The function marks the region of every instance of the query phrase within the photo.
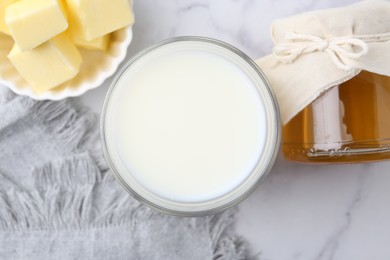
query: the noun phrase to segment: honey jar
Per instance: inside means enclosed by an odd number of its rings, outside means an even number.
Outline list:
[[[377,161],[390,158],[390,77],[362,71],[352,79],[329,90],[300,112],[283,127],[283,143],[282,147],[285,157],[290,160],[302,162],[341,163],[372,161]]]
[[[376,0],[374,1],[364,1],[344,7],[316,11],[276,20],[272,26],[272,36],[275,46],[271,54],[257,61],[270,82],[279,102],[282,124],[282,150],[288,160],[307,163],[349,163],[390,160],[390,1]]]

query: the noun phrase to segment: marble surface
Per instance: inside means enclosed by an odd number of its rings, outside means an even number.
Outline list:
[[[352,165],[330,165],[314,166],[289,163],[280,155],[269,177],[250,197],[240,204],[240,210],[236,227],[237,231],[249,241],[251,258],[265,260],[384,260],[390,260],[390,162]],[[134,27],[134,39],[129,49],[129,58],[138,51],[156,42],[170,37],[184,35],[197,35],[213,37],[227,42],[239,48],[255,59],[270,52],[272,45],[269,35],[269,30],[272,20],[310,10],[346,5],[357,0],[209,0],[135,0],[136,23]],[[82,97],[83,102],[99,113],[110,79],[99,88],[89,92]]]

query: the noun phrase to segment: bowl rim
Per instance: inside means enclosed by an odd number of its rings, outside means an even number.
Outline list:
[[[118,50],[119,55],[113,58],[111,64],[110,68],[98,74],[96,78],[91,82],[86,82],[82,83],[76,88],[71,88],[67,87],[60,91],[46,91],[40,94],[33,92],[32,88],[24,88],[22,89],[17,86],[14,81],[4,79],[0,77],[0,84],[3,85],[11,90],[16,94],[29,97],[35,100],[51,100],[56,101],[64,99],[70,97],[74,97],[82,95],[88,91],[97,88],[101,86],[103,82],[114,74],[118,70],[119,66],[126,57],[129,45],[132,41],[133,37],[132,26],[126,26],[128,27],[122,28],[125,32],[125,38],[118,46],[119,52]]]

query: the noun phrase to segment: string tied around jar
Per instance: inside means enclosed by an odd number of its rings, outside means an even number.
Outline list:
[[[321,37],[309,34],[291,33],[286,33],[285,40],[289,41],[287,42],[280,43],[273,48],[273,54],[276,58],[279,61],[286,64],[291,63],[304,54],[316,52],[324,52],[328,53],[334,64],[339,68],[345,71],[349,71],[353,68],[345,62],[345,59],[357,59],[367,54],[368,52],[368,42],[381,42],[390,40],[390,33],[386,33],[367,35],[351,35],[339,37],[335,37],[326,39]]]

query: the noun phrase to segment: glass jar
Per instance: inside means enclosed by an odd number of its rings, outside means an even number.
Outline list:
[[[286,158],[293,161],[309,163],[349,163],[375,161],[390,159],[390,77],[389,77],[363,71],[352,79],[329,90],[311,104],[304,109],[283,127],[283,152]]]

